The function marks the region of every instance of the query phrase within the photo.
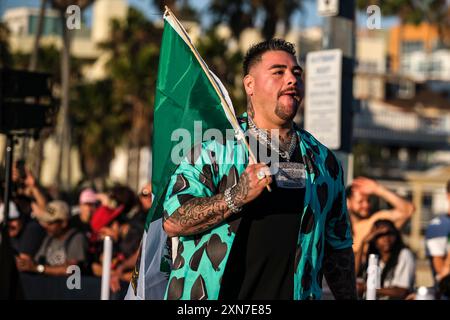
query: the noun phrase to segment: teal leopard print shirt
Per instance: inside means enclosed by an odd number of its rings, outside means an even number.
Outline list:
[[[301,222],[297,243],[294,280],[294,299],[321,299],[322,265],[324,253],[324,247],[328,245],[335,249],[351,248],[352,244],[351,229],[346,207],[343,171],[334,154],[307,132],[296,128],[302,157],[306,167],[306,184],[304,205],[299,211]],[[234,219],[232,223],[226,220],[206,232],[193,236],[181,236],[176,257],[173,264],[165,299],[201,300],[218,298],[221,285],[221,281],[239,224],[240,219]],[[164,218],[166,219],[185,202],[194,197],[209,197],[222,192],[227,188],[235,185],[248,164],[248,153],[246,147],[232,140],[221,143],[211,140],[197,146],[199,156],[195,160],[193,156],[186,157],[177,168],[169,183],[164,204]],[[244,131],[247,130],[247,115],[244,113],[239,122]]]

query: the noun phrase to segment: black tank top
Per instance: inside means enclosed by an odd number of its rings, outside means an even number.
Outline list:
[[[219,299],[227,300],[241,299],[264,300],[269,299],[293,300],[295,252],[300,224],[300,213],[303,209],[305,189],[296,189],[278,188],[273,178],[271,193],[266,188],[258,198],[244,206],[238,217],[242,217],[222,279]],[[303,163],[298,145],[290,161]]]

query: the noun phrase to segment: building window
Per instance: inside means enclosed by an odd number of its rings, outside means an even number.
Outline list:
[[[438,60],[435,60],[430,63],[430,71],[431,75],[436,76],[434,77],[439,77],[442,71],[443,66],[442,61]]]
[[[413,97],[414,93],[414,83],[410,81],[401,81],[399,82],[398,93],[398,97],[404,99],[409,99]]]
[[[402,41],[401,46],[401,53],[402,55],[407,54],[414,52],[420,51],[424,51],[424,45],[423,41]]]

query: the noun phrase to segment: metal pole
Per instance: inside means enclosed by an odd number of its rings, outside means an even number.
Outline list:
[[[341,0],[339,3],[339,12],[337,16],[329,16],[323,17],[323,27],[322,46],[323,50],[336,49],[341,49],[343,53],[342,71],[341,126],[341,137],[342,144],[340,149],[335,151],[336,155],[343,167],[345,175],[344,180],[344,184],[349,184],[353,178],[353,156],[351,151],[352,147],[352,135],[353,123],[352,116],[354,100],[353,93],[353,79],[355,55],[355,0]]]
[[[101,300],[109,300],[110,295],[110,275],[111,271],[112,249],[112,240],[110,236],[106,236],[104,240],[103,251],[102,275],[101,288]]]
[[[6,151],[5,168],[5,179],[4,202],[4,222],[3,226],[6,230],[8,228],[9,212],[9,204],[11,196],[12,169],[13,161],[14,141],[14,137],[10,134],[8,134],[7,137]],[[6,231],[4,234],[8,234]]]
[[[374,254],[370,254],[369,257],[367,273],[368,274],[367,278],[366,293],[366,300],[377,300],[376,293],[376,289],[380,288],[379,279],[379,269],[378,262],[379,264],[379,259],[378,255]]]

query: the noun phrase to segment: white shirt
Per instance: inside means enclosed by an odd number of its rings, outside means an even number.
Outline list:
[[[398,259],[397,264],[394,269],[394,272],[392,277],[387,276],[382,285],[383,288],[394,287],[409,289],[413,289],[415,281],[415,258],[412,252],[408,248],[404,248],[400,251]],[[380,260],[380,272],[382,273],[385,266],[384,262]]]

